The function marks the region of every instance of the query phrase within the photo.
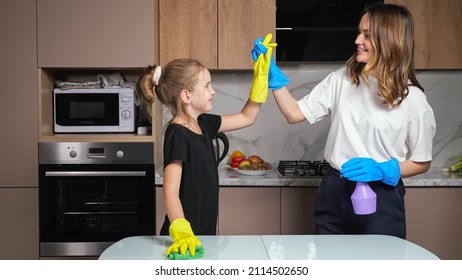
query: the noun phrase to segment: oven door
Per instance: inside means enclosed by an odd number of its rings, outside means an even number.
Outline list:
[[[153,164],[143,165],[130,164],[126,165],[93,164],[79,165],[53,165],[43,164],[39,166],[40,175],[39,190],[40,244],[40,256],[99,256],[108,246],[125,237],[137,235],[155,235],[155,209],[154,168]]]

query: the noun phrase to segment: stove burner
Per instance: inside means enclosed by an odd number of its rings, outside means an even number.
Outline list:
[[[330,168],[330,164],[325,161],[280,161],[277,168],[282,177],[299,177],[320,176],[324,176]]]

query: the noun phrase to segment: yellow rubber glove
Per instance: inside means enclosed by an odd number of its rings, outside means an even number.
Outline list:
[[[272,56],[269,70],[268,81],[268,87],[273,90],[277,90],[287,85],[290,81],[279,68],[276,63]],[[254,47],[251,52],[253,61],[257,61],[258,57],[261,53],[266,53],[268,47],[274,48],[278,45],[275,43],[270,43],[262,38],[258,38],[254,43]]]
[[[185,218],[180,218],[173,221],[170,225],[169,230],[169,234],[174,241],[172,245],[168,248],[166,252],[167,257],[171,252],[178,253],[182,255],[186,255],[186,250],[189,249],[189,253],[191,256],[195,256],[196,246],[202,245],[198,238],[194,234],[191,227],[189,222]]]
[[[261,53],[258,58],[254,65],[254,75],[252,87],[249,97],[252,101],[260,103],[266,102],[268,93],[268,75],[271,62],[272,52],[272,47],[277,45],[274,43],[270,43],[272,38],[272,34],[268,34],[265,38],[262,43],[268,48],[265,54]]]

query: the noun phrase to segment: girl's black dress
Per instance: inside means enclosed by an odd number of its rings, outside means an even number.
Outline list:
[[[164,147],[164,169],[171,161],[178,160],[183,163],[179,196],[182,204],[185,217],[190,223],[194,234],[199,235],[216,235],[216,231],[218,214],[218,204],[219,182],[216,156],[212,140],[216,135],[221,124],[221,116],[210,114],[203,114],[198,117],[198,123],[202,131],[202,135],[197,134],[185,127],[177,124],[169,124],[165,132]],[[165,220],[160,233],[162,235],[168,235],[170,223],[166,215]]]

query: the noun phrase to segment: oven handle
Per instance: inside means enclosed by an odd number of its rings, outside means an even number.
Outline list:
[[[97,177],[118,176],[142,177],[146,177],[146,171],[46,171],[45,174],[46,177]]]

